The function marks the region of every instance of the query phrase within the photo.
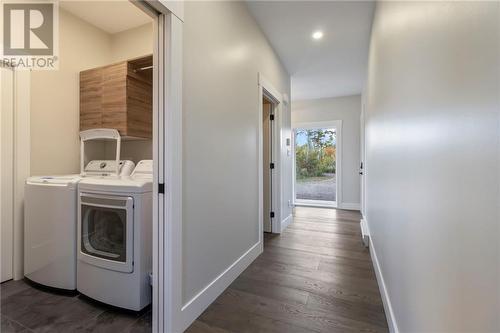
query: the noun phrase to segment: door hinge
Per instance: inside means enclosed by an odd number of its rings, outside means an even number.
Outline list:
[[[275,117],[274,114],[270,114],[270,120],[273,121]]]
[[[273,218],[275,217],[275,214],[272,210],[270,213],[270,217]]]
[[[165,187],[164,183],[159,183],[158,186],[158,193],[164,194],[165,192]]]
[[[270,169],[274,169],[275,168],[275,164],[274,163],[270,163]]]

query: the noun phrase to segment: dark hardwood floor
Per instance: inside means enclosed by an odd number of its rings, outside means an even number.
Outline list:
[[[364,248],[361,242],[359,222],[361,217],[359,212],[316,208],[298,207],[295,211],[294,221],[282,235],[265,234],[264,252],[231,285],[188,329],[187,333],[262,332],[281,332],[285,333],[306,332],[388,332],[384,311],[368,249]]]

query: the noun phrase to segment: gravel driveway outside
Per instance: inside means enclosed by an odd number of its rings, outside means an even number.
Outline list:
[[[311,200],[336,201],[336,180],[335,175],[328,174],[323,177],[319,177],[297,180],[296,185],[296,198],[298,199]]]

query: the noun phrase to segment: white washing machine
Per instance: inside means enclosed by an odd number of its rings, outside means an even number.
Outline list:
[[[68,290],[76,290],[76,246],[77,204],[77,186],[82,177],[78,175],[68,175],[64,176],[37,176],[28,178],[25,185],[24,244],[24,276],[34,282],[53,288]],[[87,177],[111,177],[116,171],[116,160],[95,160],[88,163],[85,172]],[[132,161],[119,161],[119,175],[129,175],[135,166]]]
[[[149,274],[152,269],[152,176],[153,164],[151,160],[143,160],[138,163],[131,176],[112,179],[108,178],[96,178],[92,177],[81,180],[78,187],[78,211],[77,290],[84,295],[107,304],[135,311],[139,311],[151,303],[151,288],[149,282]]]
[[[24,246],[24,276],[30,280],[49,287],[67,290],[76,290],[76,236],[77,186],[80,176],[76,175],[63,176],[33,177],[28,178],[25,185]]]

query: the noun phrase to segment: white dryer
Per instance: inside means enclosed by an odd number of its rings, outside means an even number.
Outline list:
[[[151,303],[151,288],[149,282],[149,274],[152,268],[152,160],[143,160],[138,163],[134,171],[130,177],[110,178],[96,178],[92,177],[80,180],[78,192],[78,235],[77,288],[79,292],[89,297],[107,304],[135,311],[139,311]]]
[[[49,287],[66,290],[76,290],[76,241],[77,209],[77,186],[82,177],[78,175],[67,175],[63,176],[37,176],[28,178],[25,185],[24,243],[24,276],[33,282]],[[110,177],[116,173],[116,160],[95,160],[88,163],[85,170],[87,177]],[[132,161],[120,161],[118,167],[120,175],[129,175],[135,166]]]

